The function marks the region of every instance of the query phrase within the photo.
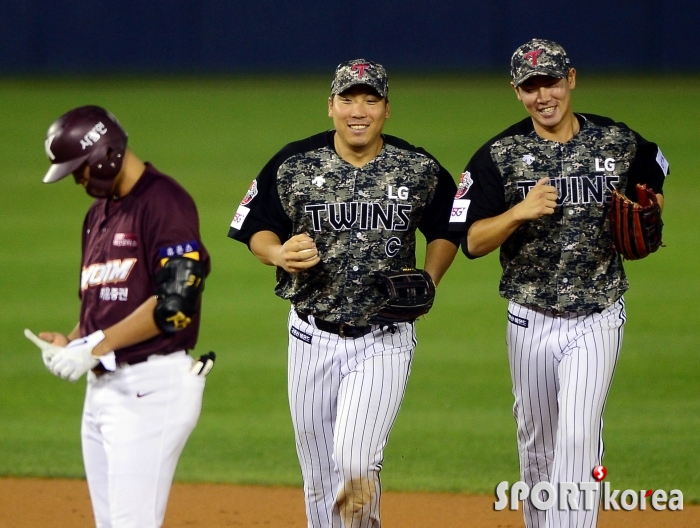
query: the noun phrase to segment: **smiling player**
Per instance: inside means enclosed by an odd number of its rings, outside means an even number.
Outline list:
[[[512,88],[530,116],[504,131],[478,150],[467,165],[459,187],[455,209],[462,212],[452,225],[455,230],[467,232],[465,252],[469,258],[481,257],[500,247],[500,260],[503,270],[499,293],[508,300],[507,344],[513,388],[521,478],[531,488],[539,482],[593,482],[592,469],[602,463],[602,415],[620,350],[626,317],[623,293],[629,288],[619,253],[614,249],[608,212],[613,188],[630,194],[637,184],[648,184],[663,206],[662,188],[669,166],[657,146],[624,125],[600,116],[572,112],[571,97],[577,77],[563,48],[552,41],[535,39],[517,48],[511,59]],[[524,509],[526,527],[591,527],[596,525],[598,504],[593,509],[537,511],[527,499]]]
[[[265,166],[240,203],[228,236],[247,244],[260,261],[277,268],[277,295],[292,302],[288,323],[288,391],[299,461],[302,471],[309,527],[379,528],[380,471],[386,443],[404,395],[416,343],[413,318],[408,317],[394,324],[378,324],[375,319],[386,298],[377,285],[377,273],[416,267],[416,228],[427,237],[425,268],[437,285],[456,254],[457,242],[449,238],[448,224],[456,186],[449,173],[430,155],[400,139],[381,133],[390,114],[387,77],[382,65],[361,59],[342,63],[337,67],[328,103],[328,114],[335,128],[286,146]]]

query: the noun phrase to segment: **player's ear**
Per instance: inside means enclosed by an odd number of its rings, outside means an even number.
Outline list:
[[[512,81],[510,84],[514,91],[518,100],[521,100],[521,98],[519,90],[514,84]]]
[[[570,68],[567,77],[570,89],[574,89],[576,84],[576,72],[575,68]]]
[[[388,100],[385,100],[385,117],[387,120],[390,116],[390,105]]]
[[[331,118],[333,117],[333,110],[332,112],[333,106],[333,95],[331,95],[328,99],[328,117]]]

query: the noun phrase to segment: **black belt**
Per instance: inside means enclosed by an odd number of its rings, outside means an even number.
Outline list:
[[[116,367],[127,365],[133,365],[138,364],[144,362],[148,360],[150,356],[155,355],[167,355],[170,353],[164,353],[156,352],[151,354],[130,359],[118,363]],[[108,373],[113,372],[105,368],[101,361],[92,369],[91,369],[94,374],[98,377]]]
[[[603,310],[600,308],[593,309],[585,311],[563,311],[555,310],[547,308],[542,308],[538,306],[534,305],[523,305],[530,309],[544,314],[550,314],[555,317],[561,317],[573,315],[590,315],[594,313],[601,313]]]
[[[344,323],[335,323],[322,320],[314,317],[314,324],[319,330],[337,335],[343,338],[347,338],[356,339],[365,335],[366,335],[372,331],[372,325],[362,326],[355,326]],[[297,314],[300,319],[310,325],[309,318],[309,314],[297,311]]]

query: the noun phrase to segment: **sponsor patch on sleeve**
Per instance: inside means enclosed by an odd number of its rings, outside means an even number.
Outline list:
[[[664,174],[664,176],[668,176],[669,164],[659,147],[657,154],[656,159],[656,160],[659,165],[661,168]]]
[[[462,223],[466,222],[467,217],[467,213],[471,200],[463,199],[455,199],[453,203],[452,211],[451,212],[450,223]]]
[[[159,249],[160,264],[164,266],[169,258],[180,256],[190,258],[194,260],[199,260],[199,244],[196,240],[170,246]]]
[[[240,204],[235,214],[230,227],[240,230],[242,226],[245,219],[250,211],[250,208]]]

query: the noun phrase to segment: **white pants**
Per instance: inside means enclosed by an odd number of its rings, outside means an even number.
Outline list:
[[[531,488],[540,481],[549,481],[558,493],[560,482],[593,482],[592,469],[601,463],[603,455],[602,416],[621,347],[625,318],[624,300],[622,298],[600,313],[568,313],[556,316],[550,312],[536,310],[511,302],[508,308],[507,342],[515,402],[514,413],[516,421],[521,478]],[[601,493],[598,487],[592,511],[583,509],[583,496],[578,497],[578,511],[569,508],[559,509],[558,502],[549,510],[540,511],[528,499],[524,503],[525,524],[529,528],[577,527],[584,528],[596,526]]]
[[[130,366],[119,367],[116,371],[97,377],[89,371],[81,432],[84,464],[97,528],[156,528],[162,525],[175,469],[180,455],[190,434],[196,425],[200,413],[205,378],[189,373],[193,359],[183,351],[166,355],[153,355],[145,362]]]
[[[373,332],[356,339],[347,339],[316,329],[311,316],[309,323],[303,322],[292,308],[289,318],[288,393],[297,451],[303,478],[308,526],[315,528],[379,528],[380,473],[384,449],[404,395],[416,343],[413,324],[401,323],[393,334],[375,327]]]

